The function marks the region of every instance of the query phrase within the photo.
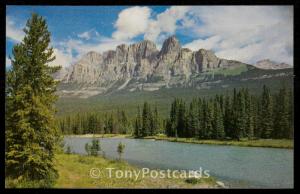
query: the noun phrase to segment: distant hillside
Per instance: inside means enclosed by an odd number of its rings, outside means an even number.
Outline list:
[[[260,93],[264,84],[271,88],[271,92],[278,92],[278,89],[284,85],[291,88],[293,87],[293,69],[265,70],[254,68],[245,72],[243,68],[229,71],[225,75],[218,72],[214,73],[210,72],[195,78],[195,82],[192,83],[201,89],[193,87],[185,87],[161,88],[160,90],[152,91],[143,91],[145,90],[128,92],[127,90],[119,90],[105,94],[96,95],[88,98],[80,98],[72,96],[59,98],[57,105],[59,115],[70,114],[78,112],[92,111],[101,112],[106,112],[115,111],[119,108],[124,110],[131,116],[135,114],[138,105],[142,105],[145,100],[153,104],[157,104],[159,111],[162,115],[167,116],[168,114],[171,101],[176,97],[182,98],[186,100],[190,100],[194,97],[201,96],[208,96],[230,92],[235,88],[240,88],[245,87],[249,88],[250,92],[258,94]],[[235,74],[239,71],[244,71],[237,75],[229,75],[230,73]]]

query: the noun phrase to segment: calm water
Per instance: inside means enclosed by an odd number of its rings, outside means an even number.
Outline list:
[[[123,158],[130,163],[140,167],[144,167],[162,169],[197,170],[201,167],[205,170],[209,170],[209,174],[231,187],[270,188],[293,188],[293,150],[287,149],[265,148],[244,147],[212,145],[205,145],[181,143],[162,141],[136,139],[116,138],[99,138],[102,150],[105,151],[106,157],[111,158],[117,158],[118,156],[116,149],[119,142],[123,142],[126,146]],[[65,137],[65,143],[70,146],[72,151],[81,154],[85,154],[85,143],[90,142],[92,138]]]

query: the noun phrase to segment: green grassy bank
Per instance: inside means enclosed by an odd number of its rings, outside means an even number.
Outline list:
[[[173,142],[190,143],[199,144],[203,144],[224,145],[242,146],[247,147],[261,147],[280,148],[293,149],[294,145],[293,140],[289,139],[259,139],[255,140],[241,139],[240,141],[232,140],[201,140],[193,138],[183,138],[167,137],[164,135],[158,135],[156,136],[149,136],[141,138],[143,139],[148,139],[163,140]],[[128,134],[94,134],[96,135],[90,134],[86,134],[84,135],[67,135],[70,137],[91,137],[96,136],[94,137],[111,138],[134,138],[132,135]]]
[[[174,142],[188,143],[201,144],[225,145],[241,146],[248,147],[263,147],[276,148],[280,148],[293,149],[294,145],[293,140],[287,139],[261,139],[255,140],[241,139],[240,141],[232,140],[201,140],[193,138],[177,138],[173,137],[157,136],[151,136],[143,138],[145,139],[149,139],[162,140]]]
[[[181,175],[177,173],[176,177],[151,177],[149,172],[142,175],[143,169],[128,164],[126,161],[111,160],[98,156],[99,157],[91,156],[84,156],[73,154],[55,154],[55,167],[57,170],[59,176],[54,185],[46,184],[39,181],[29,182],[25,180],[17,179],[5,179],[5,188],[37,188],[41,187],[46,188],[216,188],[220,187],[217,182],[213,177],[197,179],[193,178],[187,178],[183,177],[179,178]],[[116,171],[129,172],[140,172],[139,176],[126,176],[117,177]],[[113,169],[110,176],[108,169]]]
[[[125,171],[142,170],[134,166],[130,165],[124,161],[120,161],[110,160],[100,157],[87,156],[83,156],[72,154],[57,154],[56,157],[56,167],[59,173],[59,177],[54,187],[57,188],[212,188],[217,187],[216,182],[214,178],[208,178],[196,179],[197,181],[192,180],[188,179],[166,178],[154,178],[149,175],[144,177],[140,176],[137,180],[135,177],[129,178],[118,178],[114,177],[114,172],[110,178],[107,168],[112,168]],[[91,178],[90,172],[92,168],[98,168],[101,172],[100,178]]]

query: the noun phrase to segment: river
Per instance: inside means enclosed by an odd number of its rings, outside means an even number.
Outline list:
[[[210,175],[223,182],[229,187],[238,188],[293,188],[293,149],[264,148],[215,145],[195,144],[148,140],[144,139],[116,138],[99,138],[102,150],[104,151],[107,158],[114,159],[118,157],[117,148],[118,143],[121,142],[126,145],[123,157],[128,163],[141,167],[145,167],[153,169],[199,170],[200,167],[205,170],[209,170]],[[65,146],[69,145],[72,151],[79,154],[85,154],[85,143],[91,142],[92,138],[74,137],[65,137]]]

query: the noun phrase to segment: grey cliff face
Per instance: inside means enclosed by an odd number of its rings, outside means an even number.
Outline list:
[[[189,81],[191,75],[209,71],[216,68],[228,68],[242,63],[219,58],[211,51],[200,49],[196,52],[186,48],[182,48],[175,36],[172,36],[165,40],[161,49],[157,50],[155,43],[148,40],[129,45],[121,44],[114,50],[110,50],[102,53],[102,54],[92,51],[83,56],[83,58],[69,68],[61,77],[63,84],[78,84],[100,88],[102,92],[114,89],[122,89],[126,88],[131,91],[142,89],[145,90],[155,90],[164,87],[171,87],[179,84],[183,85]]]

